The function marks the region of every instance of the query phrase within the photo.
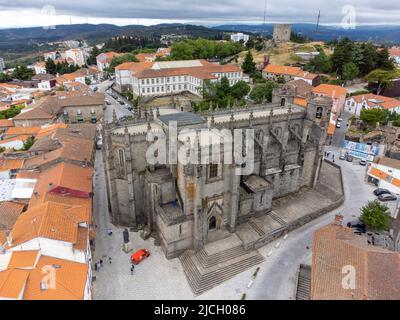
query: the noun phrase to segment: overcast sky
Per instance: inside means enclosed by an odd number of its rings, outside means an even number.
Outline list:
[[[0,27],[50,25],[76,23],[110,23],[119,25],[134,24],[143,24],[147,25],[168,22],[178,22],[202,24],[210,24],[263,23],[265,0],[127,0],[123,1],[105,0],[0,0]],[[340,24],[345,14],[343,10],[349,13],[347,6],[353,6],[355,11],[356,24],[400,24],[400,1],[395,0],[267,0],[267,22],[293,22],[316,23],[318,10],[321,10],[321,24]]]

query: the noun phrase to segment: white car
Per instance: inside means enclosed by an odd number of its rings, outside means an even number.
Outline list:
[[[342,122],[343,120],[340,116],[337,120],[338,122]]]
[[[338,122],[337,121],[336,128],[341,128],[341,124],[342,123]]]

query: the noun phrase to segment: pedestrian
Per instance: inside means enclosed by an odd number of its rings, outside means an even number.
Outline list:
[[[97,261],[94,266],[95,267],[95,271],[98,271],[98,266]]]
[[[103,267],[103,261],[104,260],[100,259],[100,267]]]
[[[108,258],[109,264],[112,264],[112,258],[110,257]]]
[[[133,275],[134,269],[133,265],[130,270],[131,271],[131,275]]]

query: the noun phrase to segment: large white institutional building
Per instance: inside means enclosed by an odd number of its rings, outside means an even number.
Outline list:
[[[235,65],[221,65],[209,62],[205,60],[189,60],[187,61],[142,62],[138,63],[130,62],[119,65],[115,69],[117,87],[121,90],[131,90],[136,96],[148,96],[172,94],[188,91],[197,95],[201,95],[203,86],[205,80],[209,80],[213,82],[218,81],[225,76],[232,86],[241,80],[248,82],[250,78],[242,73],[241,68]]]

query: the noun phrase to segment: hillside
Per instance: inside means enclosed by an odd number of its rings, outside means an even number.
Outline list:
[[[124,26],[120,27],[115,25],[105,24],[94,25],[90,24],[76,24],[74,25],[60,25],[55,27],[55,29],[45,29],[41,27],[29,28],[0,29],[0,56],[4,56],[6,61],[8,61],[27,56],[34,56],[46,50],[52,49],[46,43],[68,40],[86,40],[91,44],[102,42],[112,37],[122,35],[132,35],[140,37],[159,37],[164,34],[170,34],[187,35],[191,37],[203,37],[211,39],[222,39],[224,31],[200,26],[177,24],[163,24],[151,26],[135,25]]]
[[[293,31],[307,36],[317,41],[327,41],[347,37],[354,41],[371,41],[379,43],[395,43],[400,44],[400,26],[359,26],[355,29],[344,29],[340,27],[320,25],[316,33],[316,24],[293,24],[292,27]],[[225,30],[259,33],[272,36],[273,30],[273,24],[259,25],[224,25],[213,27],[213,29],[220,30]]]

